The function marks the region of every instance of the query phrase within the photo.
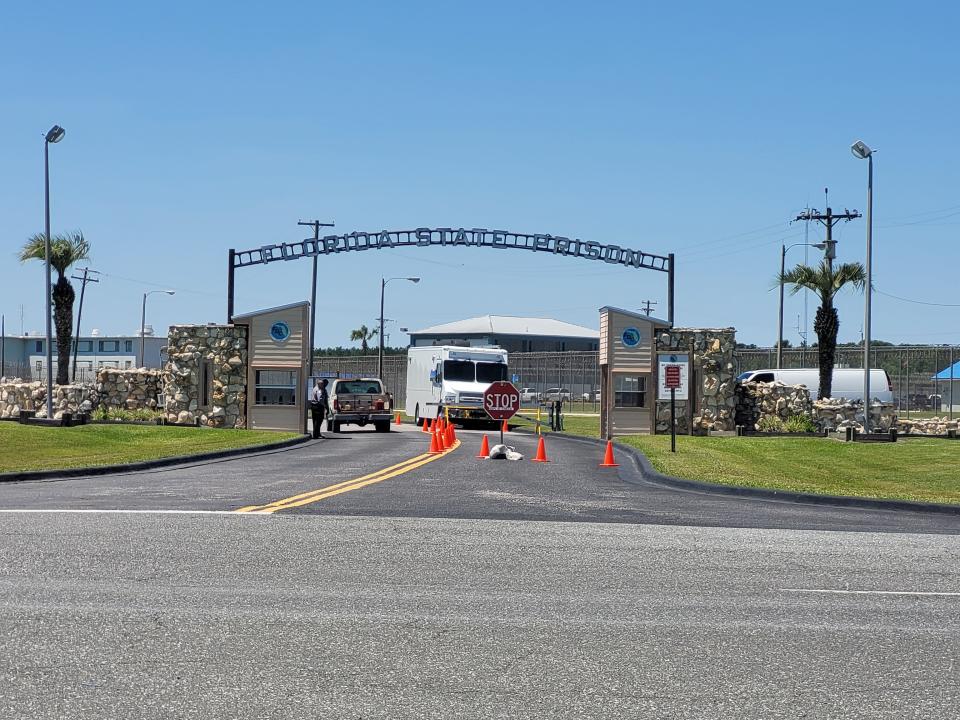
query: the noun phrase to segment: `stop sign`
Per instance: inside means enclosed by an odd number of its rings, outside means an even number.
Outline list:
[[[497,420],[506,420],[511,418],[519,411],[521,403],[521,397],[519,392],[513,384],[507,381],[497,381],[488,386],[483,395],[484,409],[491,418]]]

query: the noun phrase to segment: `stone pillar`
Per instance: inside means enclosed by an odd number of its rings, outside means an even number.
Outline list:
[[[168,359],[164,371],[165,413],[168,421],[189,424],[199,421],[201,425],[220,428],[246,428],[245,411],[248,355],[246,326],[212,325],[176,325],[170,327],[168,337]],[[207,404],[203,403],[204,388],[200,386],[207,379],[209,395]]]

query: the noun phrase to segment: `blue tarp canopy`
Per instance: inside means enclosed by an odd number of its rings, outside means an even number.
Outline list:
[[[939,380],[951,380],[951,370],[953,380],[960,380],[960,360],[951,366],[949,366],[934,376],[932,379]]]

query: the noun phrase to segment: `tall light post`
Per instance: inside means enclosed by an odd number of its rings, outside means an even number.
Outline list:
[[[141,339],[140,344],[140,366],[145,367],[145,317],[146,301],[148,296],[155,293],[161,293],[169,295],[175,295],[175,291],[171,290],[151,290],[143,293],[142,313],[140,335]]]
[[[415,283],[420,283],[421,277],[392,277],[390,278],[381,278],[381,293],[380,304],[378,356],[378,376],[382,381],[383,377],[384,334],[384,316],[385,288],[388,283],[393,280],[406,280]]]
[[[783,331],[784,293],[784,285],[783,278],[785,271],[785,257],[788,250],[797,246],[808,246],[823,250],[827,248],[826,243],[812,243],[801,242],[792,244],[788,246],[784,245],[781,246],[781,258],[779,280],[779,301],[778,324],[777,363],[777,369],[782,369]]]
[[[871,325],[872,262],[872,196],[873,174],[873,150],[863,142],[858,140],[851,147],[852,154],[859,159],[868,159],[867,205],[866,216],[866,245],[865,266],[866,276],[864,322],[864,357],[863,361],[864,369],[864,428],[866,432],[870,432],[870,405],[871,401],[870,390],[870,359]]]
[[[49,145],[60,141],[65,134],[65,130],[58,125],[54,125],[45,135],[44,155],[45,169],[45,278],[46,299],[45,301],[46,325],[46,418],[53,419],[53,396],[52,351],[52,320],[51,253],[49,179]]]

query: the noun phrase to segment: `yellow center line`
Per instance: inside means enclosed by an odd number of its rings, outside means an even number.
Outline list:
[[[302,506],[346,492],[364,487],[405,473],[443,457],[459,447],[461,443],[458,439],[452,447],[440,454],[423,454],[394,465],[363,476],[275,501],[267,504],[246,506],[238,509],[234,512],[265,514],[271,514],[279,510]]]

